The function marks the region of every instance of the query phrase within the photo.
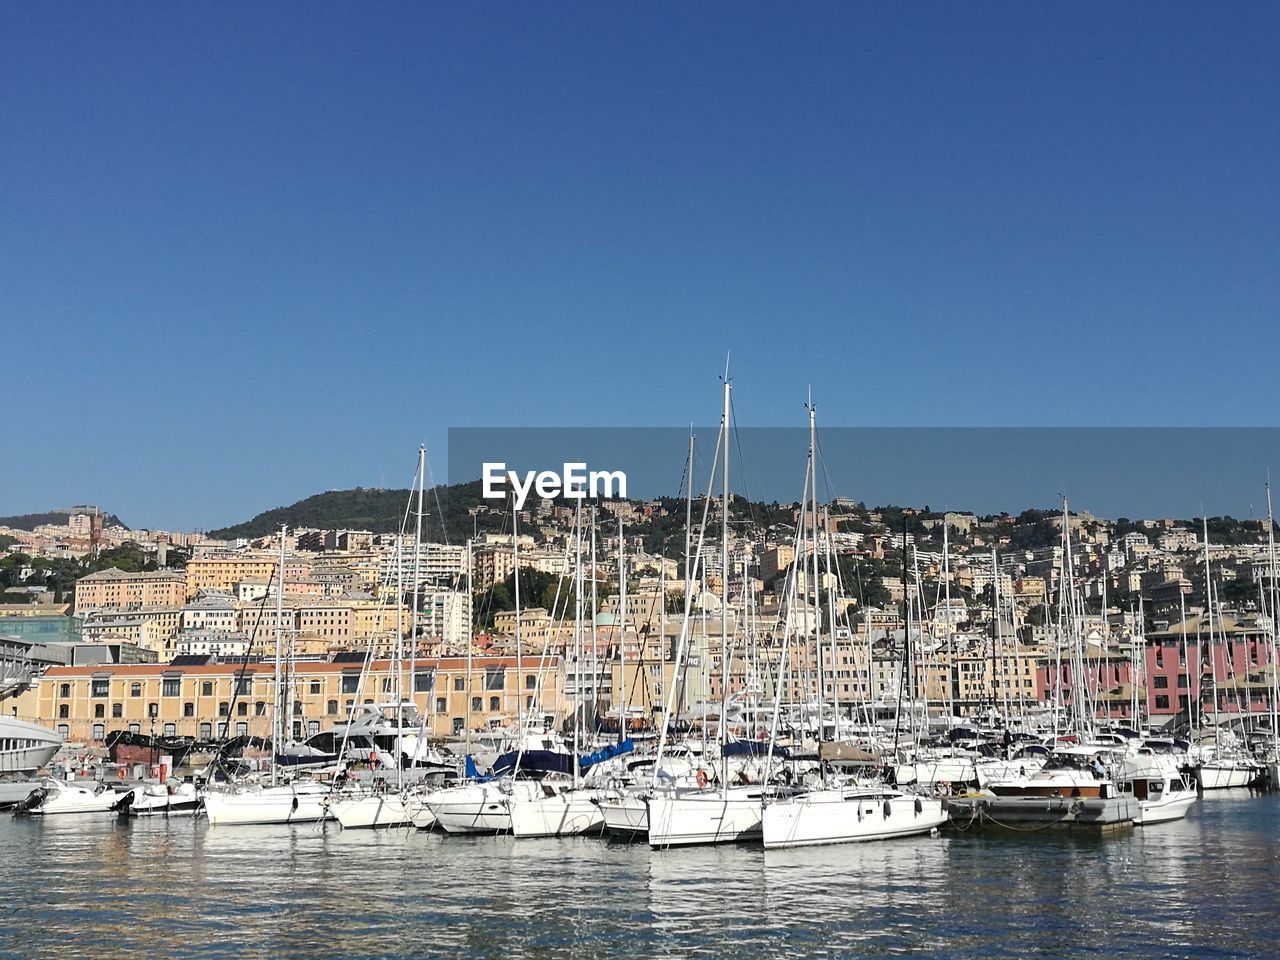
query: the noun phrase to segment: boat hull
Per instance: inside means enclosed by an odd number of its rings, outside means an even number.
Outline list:
[[[1229,762],[1225,763],[1205,763],[1195,767],[1196,778],[1202,790],[1212,790],[1236,788],[1248,786],[1257,775],[1256,769],[1245,764]]]
[[[649,844],[655,848],[701,844],[727,843],[760,839],[762,832],[762,794],[760,790],[739,792],[732,789],[726,792],[718,791],[696,792],[677,795],[656,794],[648,800]]]
[[[819,791],[812,794],[777,801],[764,807],[762,822],[763,843],[766,848],[774,848],[882,840],[927,833],[947,822],[948,815],[941,800],[912,796],[836,791]]]
[[[514,799],[508,802],[512,834],[517,837],[542,837],[576,835],[601,832],[604,825],[604,816],[597,802],[600,793],[594,790],[577,790],[524,800]]]
[[[330,813],[344,829],[400,827],[413,824],[412,817],[404,799],[399,794],[362,796],[336,799],[329,804]]]
[[[605,832],[612,838],[627,840],[647,840],[649,825],[649,809],[644,795],[628,794],[620,797],[607,797],[600,800],[599,804]]]
[[[263,789],[232,792],[211,791],[205,794],[204,807],[209,823],[216,826],[260,824],[289,824],[321,821],[329,817],[327,802],[329,792],[326,788],[310,789],[298,789],[287,787],[268,787]]]

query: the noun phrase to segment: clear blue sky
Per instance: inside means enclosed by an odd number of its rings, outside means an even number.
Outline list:
[[[0,514],[96,501],[138,526],[212,527],[323,489],[409,482],[417,442],[431,445],[441,474],[447,427],[466,425],[667,425],[714,420],[725,350],[732,350],[738,415],[745,425],[800,425],[809,383],[829,425],[1272,425],[1277,423],[1275,365],[1280,331],[1280,5],[1268,4],[826,4],[8,4],[0,12],[0,358],[7,412],[0,472]]]

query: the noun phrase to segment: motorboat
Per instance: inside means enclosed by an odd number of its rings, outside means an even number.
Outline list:
[[[68,781],[47,777],[40,780],[30,796],[16,807],[19,811],[35,815],[89,814],[114,812],[127,805],[131,799],[131,793],[119,793],[105,782],[93,781]]]
[[[1138,812],[1134,819],[1135,825],[1148,825],[1182,819],[1198,799],[1197,790],[1179,774],[1169,772],[1163,764],[1144,758],[1136,758],[1123,764],[1117,783],[1119,793],[1132,795],[1138,802]]]
[[[193,784],[188,782],[178,783],[170,782],[138,786],[131,791],[132,797],[127,809],[128,814],[138,816],[194,816],[200,811],[203,798]]]

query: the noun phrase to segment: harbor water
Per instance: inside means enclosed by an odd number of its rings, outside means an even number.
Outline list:
[[[945,957],[1273,957],[1280,951],[1280,796],[1231,791],[1208,796],[1184,820],[1105,839],[1054,832],[955,832],[890,842],[772,851],[746,845],[657,851],[595,839],[529,840],[406,832],[343,831],[337,826],[211,828],[202,820],[118,820],[96,816],[0,819],[0,955],[7,957],[428,957],[504,958],[845,957],[910,955]]]

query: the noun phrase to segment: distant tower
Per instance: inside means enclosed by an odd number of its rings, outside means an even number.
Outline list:
[[[91,554],[96,559],[100,553],[103,531],[103,518],[101,512],[94,506],[90,519],[90,534]]]

